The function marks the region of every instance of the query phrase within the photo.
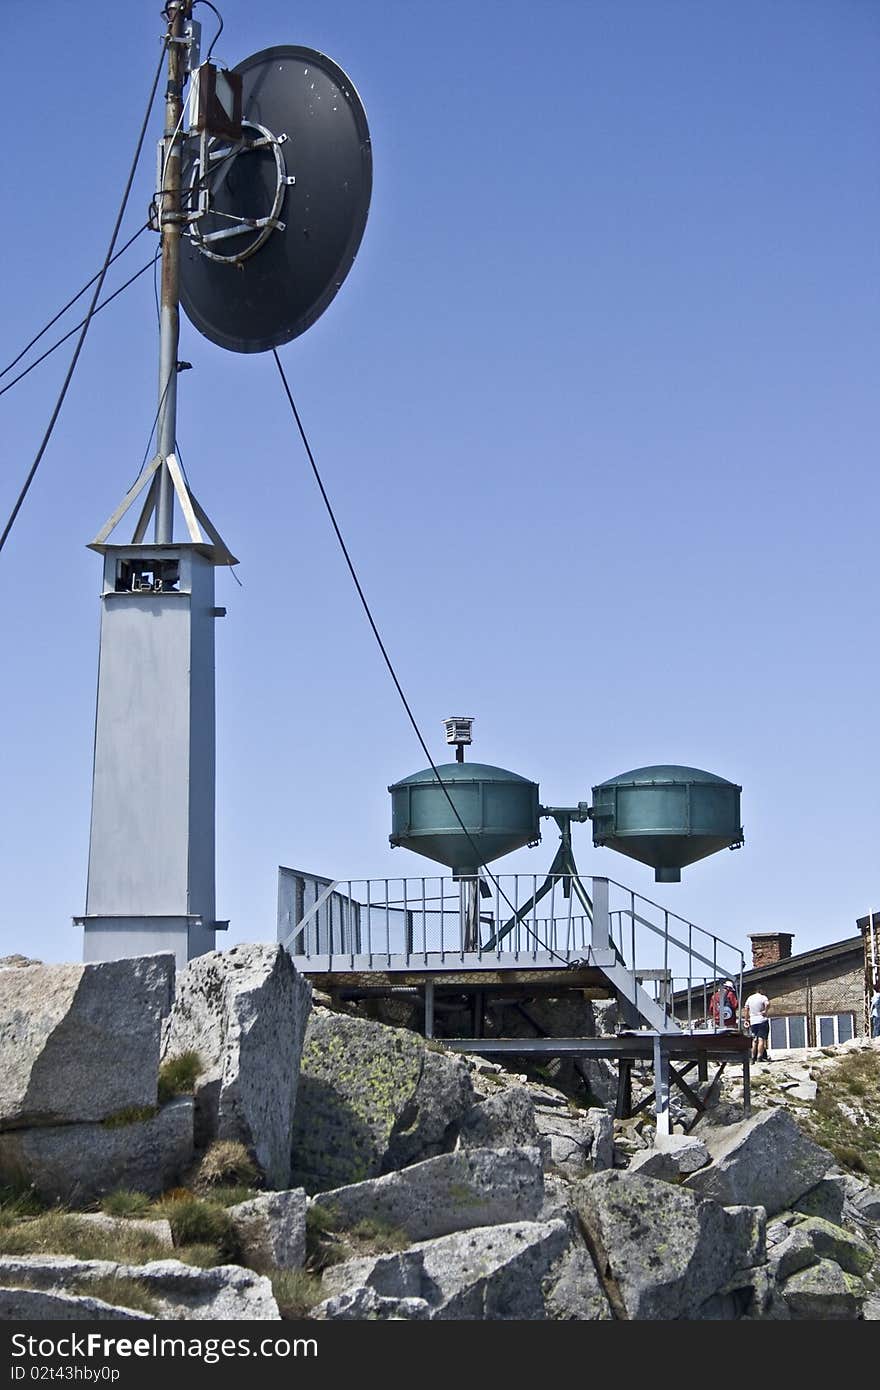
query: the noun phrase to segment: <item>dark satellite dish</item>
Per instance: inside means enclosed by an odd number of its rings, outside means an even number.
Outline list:
[[[331,303],[353,263],[365,227],[372,185],[371,145],[364,109],[350,81],[334,61],[306,47],[278,46],[253,54],[233,70],[242,76],[242,139],[238,142],[222,137],[188,139],[183,172],[184,209],[191,214],[198,210],[201,195],[203,210],[181,242],[180,299],[187,316],[201,333],[221,347],[244,353],[265,351],[289,341],[307,330]]]

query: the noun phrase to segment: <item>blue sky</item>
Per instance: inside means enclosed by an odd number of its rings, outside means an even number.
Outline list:
[[[878,288],[876,147],[880,10],[868,0],[550,0],[526,3],[225,0],[218,56],[230,64],[276,42],[324,50],[348,72],[365,103],[374,147],[374,197],[359,258],[334,303],[309,332],[283,350],[285,368],[369,599],[436,760],[445,756],[441,719],[452,712],[476,715],[474,756],[537,779],[545,804],[575,803],[606,777],[652,762],[685,762],[742,782],[746,848],[686,869],[682,884],[655,888],[650,870],[577,839],[581,869],[618,878],[744,947],[748,931],[792,930],[795,951],[852,934],[855,917],[879,905],[876,590]],[[271,357],[226,354],[183,324],[179,440],[194,489],[239,557],[241,586],[221,572],[217,600],[229,610],[218,630],[218,915],[232,919],[229,941],[273,938],[278,863],[341,877],[424,872],[429,862],[388,846],[389,783],[425,764],[356,601],[292,426]],[[69,919],[84,906],[97,654],[99,559],[84,548],[138,471],[155,411],[156,331],[149,274],[95,321],[55,435],[0,563],[4,730],[0,860],[2,946],[52,960],[80,958],[81,939]],[[159,3],[95,1],[85,25],[80,7],[46,0],[37,57],[6,72],[6,109],[23,113],[0,155],[6,197],[3,365],[102,261],[158,54]],[[0,399],[0,511],[5,519],[37,447],[67,363],[65,348]],[[34,54],[33,7],[5,4],[0,24],[6,50]],[[139,226],[152,190],[158,105],[125,228]],[[498,868],[542,873],[556,848],[549,830],[541,847],[509,857]],[[151,255],[147,232],[119,264],[115,286]]]

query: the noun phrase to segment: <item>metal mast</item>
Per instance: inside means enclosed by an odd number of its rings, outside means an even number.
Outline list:
[[[193,492],[176,455],[180,298],[191,320],[208,337],[240,352],[266,351],[305,331],[333,298],[353,261],[364,227],[372,183],[369,135],[360,102],[343,70],[313,50],[287,46],[260,52],[231,71],[199,59],[199,26],[192,18],[195,0],[167,0],[163,13],[167,62],[164,122],[150,224],[159,234],[162,263],[156,451],[89,545],[104,559],[89,864],[83,925],[85,959],[95,960],[173,950],[180,965],[215,946],[215,934],[228,924],[215,916],[215,622],[227,610],[214,604],[215,568],[238,563]],[[296,173],[288,173],[282,146],[298,130]],[[112,540],[114,531],[137,502],[130,541]],[[186,133],[183,87],[192,77]],[[303,226],[321,229],[313,245],[302,237]],[[230,179],[230,169],[240,157],[245,177]],[[245,78],[253,119],[243,118]],[[183,521],[175,540],[175,498]]]
[[[182,94],[186,72],[184,23],[191,18],[192,0],[169,0],[165,12],[168,17],[167,47],[168,55],[168,78],[165,101],[165,119],[158,204],[161,245],[159,400],[157,423],[157,450],[160,457],[158,502],[156,508],[154,538],[159,545],[172,542],[174,489],[166,459],[175,451],[177,406],[177,370],[179,335],[179,301],[181,213],[181,156],[183,101]]]
[[[175,451],[179,326],[179,291],[182,230],[183,82],[197,60],[197,34],[191,20],[192,0],[170,0],[165,10],[168,82],[152,224],[161,236],[162,274],[157,452],[90,544],[104,559],[89,862],[83,923],[85,960],[101,960],[173,950],[180,969],[193,957],[216,948],[216,932],[228,925],[215,916],[215,620],[226,612],[214,604],[215,567],[237,563],[184,479]],[[136,500],[140,506],[131,541],[119,543],[110,536]],[[173,540],[175,497],[186,529],[182,540]],[[153,542],[146,538],[151,521],[155,517]]]

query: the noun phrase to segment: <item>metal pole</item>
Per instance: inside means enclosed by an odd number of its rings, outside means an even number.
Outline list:
[[[591,933],[591,948],[595,956],[608,949],[610,937],[609,912],[609,883],[607,878],[593,877],[592,882],[592,910]]]
[[[663,997],[662,1001],[665,1014],[669,1015],[674,1009],[669,979],[669,912],[665,909],[664,914],[664,962]]]
[[[427,1038],[433,1038],[434,1034],[434,981],[429,979],[425,981],[424,988],[424,1036]]]
[[[746,1052],[743,1057],[742,1065],[743,1075],[743,1113],[746,1118],[750,1117],[751,1113],[750,1061],[750,1053]]]
[[[191,14],[192,0],[170,0],[165,10],[169,17],[168,34],[168,83],[166,88],[162,186],[159,192],[161,259],[159,404],[157,420],[157,450],[163,461],[159,469],[159,491],[155,523],[155,542],[166,545],[173,540],[173,485],[165,460],[176,448],[177,366],[179,338],[179,273],[181,218],[181,168],[180,151],[182,116],[182,89],[186,69],[183,39],[184,22]]]
[[[459,927],[460,955],[463,962],[465,952],[468,948],[468,902],[466,879],[462,876],[459,880],[459,912],[460,922]]]
[[[663,1047],[661,1037],[656,1035],[653,1042],[653,1055],[655,1079],[655,1102],[656,1136],[669,1135],[671,1131],[669,1076],[669,1058]]]
[[[865,991],[866,1014],[866,1036],[871,1036],[872,1030],[871,1007],[871,998],[874,991],[878,986],[878,979],[876,945],[876,938],[874,924],[874,913],[870,910],[868,921],[868,930],[867,937],[870,948],[871,962],[869,988]],[[866,962],[866,974],[867,972],[867,960]]]
[[[480,945],[480,932],[479,909],[480,902],[479,883],[479,870],[477,869],[474,877],[469,884],[469,928],[470,950],[479,953]]]

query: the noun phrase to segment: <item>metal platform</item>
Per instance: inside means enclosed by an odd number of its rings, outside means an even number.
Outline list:
[[[710,1092],[728,1063],[741,1063],[748,1111],[750,1040],[737,1031],[716,1029],[710,1018],[710,998],[717,984],[729,975],[741,996],[743,953],[720,938],[610,879],[559,873],[547,877],[495,874],[489,882],[428,876],[415,879],[329,880],[282,868],[279,872],[278,936],[301,973],[337,1000],[408,996],[422,1003],[424,1036],[433,1038],[435,1007],[453,997],[471,1001],[473,1036],[437,1039],[452,1049],[489,1056],[606,1057],[618,1065],[617,1112],[622,1118],[644,1107],[632,1108],[632,1066],[641,1061],[654,1067],[657,1132],[669,1132],[669,1088],[675,1086],[700,1115],[706,1104],[685,1078],[695,1068],[699,1082],[707,1082],[710,1061],[718,1067]],[[575,992],[590,1000],[617,999],[626,1031],[611,1037],[485,1037],[485,1009],[493,1001],[565,996]],[[674,995],[687,1001],[686,1019],[678,1020],[671,1009]]]
[[[675,1032],[680,1026],[671,1009],[672,995],[686,998],[685,1028],[708,1016],[708,998],[717,981],[728,975],[738,987],[744,967],[743,953],[725,940],[610,879],[565,873],[538,875],[496,874],[488,879],[434,875],[398,879],[332,880],[285,867],[279,870],[278,936],[300,971],[327,987],[387,984],[388,988],[432,982],[476,988],[538,974],[553,978],[554,987],[600,989],[625,1001],[648,1027]]]

